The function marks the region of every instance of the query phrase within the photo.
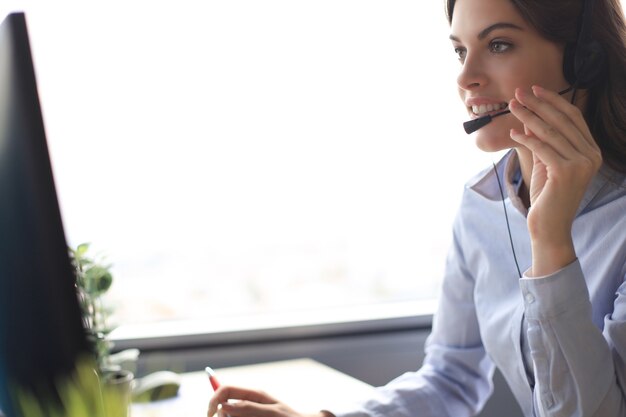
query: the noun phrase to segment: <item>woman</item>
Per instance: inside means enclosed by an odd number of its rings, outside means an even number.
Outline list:
[[[406,373],[378,390],[372,399],[349,410],[320,411],[320,415],[355,416],[469,416],[478,413],[492,392],[491,378],[496,365],[502,372],[526,416],[626,416],[626,30],[619,0],[447,0],[452,43],[462,65],[457,81],[460,95],[472,118],[500,113],[508,106],[509,114],[499,115],[476,132],[476,145],[484,151],[512,150],[493,168],[479,174],[468,183],[454,227],[454,240],[447,262],[440,303],[426,347],[426,359],[420,371]],[[236,417],[294,417],[302,415],[261,392],[223,386],[209,402],[210,416],[222,405],[221,413]],[[593,10],[583,9],[584,2],[593,3]],[[244,399],[237,403],[226,403],[228,398]],[[592,24],[581,31],[580,21]],[[596,53],[598,43],[604,53]]]

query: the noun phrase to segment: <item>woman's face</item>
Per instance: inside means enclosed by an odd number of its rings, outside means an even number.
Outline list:
[[[471,119],[499,111],[513,98],[516,87],[528,89],[534,84],[556,91],[563,90],[569,86],[562,73],[563,47],[542,38],[537,31],[524,20],[509,0],[457,0],[453,13],[450,38],[459,58],[461,67],[457,82],[460,95]],[[523,131],[523,126],[511,113],[493,119],[493,121],[476,132],[476,143],[479,148],[486,151],[496,151],[510,148],[517,145],[509,136],[510,129],[515,128],[519,131]]]

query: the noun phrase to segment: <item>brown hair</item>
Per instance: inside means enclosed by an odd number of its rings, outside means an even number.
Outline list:
[[[607,56],[605,73],[603,82],[587,89],[587,103],[584,115],[591,131],[602,152],[603,159],[608,166],[626,174],[626,26],[620,0],[594,0],[591,32],[593,38],[603,46]],[[554,42],[563,44],[576,42],[578,34],[579,20],[581,16],[583,0],[509,0],[525,20],[530,24],[545,38]],[[451,23],[455,0],[446,0],[446,13],[449,24]]]

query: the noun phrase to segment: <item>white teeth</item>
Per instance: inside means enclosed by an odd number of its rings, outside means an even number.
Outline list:
[[[477,115],[480,115],[486,113],[503,109],[507,107],[509,103],[502,103],[498,104],[482,104],[477,106],[477,105],[472,106],[472,112]]]

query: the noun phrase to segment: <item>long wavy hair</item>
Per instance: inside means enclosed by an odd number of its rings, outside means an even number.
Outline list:
[[[603,160],[610,168],[626,174],[626,25],[620,0],[594,0],[591,30],[592,37],[604,47],[607,56],[605,76],[601,83],[588,89],[586,107],[583,113],[591,132],[602,152]],[[576,42],[583,4],[583,0],[509,0],[524,19],[538,31],[544,38],[563,45]],[[451,23],[456,0],[446,0],[446,15],[449,23]]]

